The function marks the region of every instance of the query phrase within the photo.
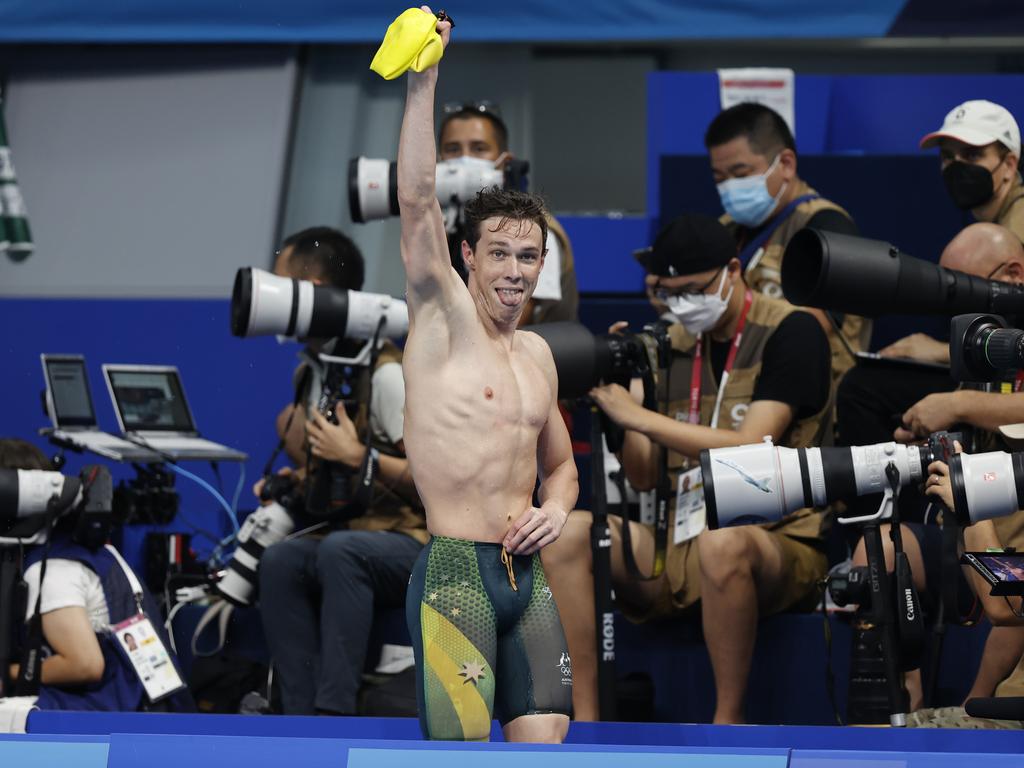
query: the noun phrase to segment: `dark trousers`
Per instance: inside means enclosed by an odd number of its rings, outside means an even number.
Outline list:
[[[260,561],[260,605],[266,637],[280,686],[284,714],[307,715],[320,711],[354,714],[375,607],[403,607],[410,572],[423,545],[402,533],[337,530],[321,539],[306,537],[280,542],[267,549]]]
[[[920,400],[932,393],[952,391],[956,385],[947,372],[893,365],[858,365],[848,371],[839,384],[836,403],[837,427],[837,444],[845,446],[862,445],[893,441],[894,430],[900,425],[902,414]],[[877,509],[882,495],[877,494],[849,500],[849,515],[867,514]],[[908,489],[901,495],[904,511],[913,514],[914,510],[926,506],[926,499],[914,489]]]

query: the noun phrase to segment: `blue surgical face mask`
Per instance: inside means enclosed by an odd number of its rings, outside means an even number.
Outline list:
[[[769,167],[763,174],[739,178],[729,179],[718,184],[717,188],[724,210],[740,225],[750,227],[760,226],[772,213],[785,191],[787,184],[782,185],[777,195],[773,197],[767,190],[767,179],[779,162],[780,155],[777,155]]]

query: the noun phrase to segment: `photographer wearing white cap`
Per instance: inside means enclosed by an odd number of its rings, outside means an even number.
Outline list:
[[[1021,142],[1018,124],[1008,110],[997,104],[984,100],[971,100],[957,106],[947,114],[941,128],[923,137],[920,143],[922,149],[939,146],[942,166],[942,176],[953,202],[962,210],[970,210],[977,220],[996,223],[1009,228],[1024,242],[1024,189],[1018,169]]]

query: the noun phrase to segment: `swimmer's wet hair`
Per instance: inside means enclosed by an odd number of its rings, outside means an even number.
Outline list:
[[[500,219],[498,227],[491,231],[503,230],[509,221],[531,222],[540,227],[542,248],[546,242],[548,229],[547,220],[547,211],[543,200],[539,195],[494,186],[480,191],[476,196],[465,204],[463,213],[466,232],[466,240],[474,251],[482,234],[481,227],[485,220],[496,217]]]

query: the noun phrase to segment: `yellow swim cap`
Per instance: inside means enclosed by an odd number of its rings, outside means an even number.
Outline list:
[[[437,17],[419,8],[410,8],[397,17],[389,26],[383,41],[371,62],[370,69],[377,73],[387,80],[395,79],[410,68],[417,72],[421,72],[439,62],[443,53],[443,44],[440,36],[436,31]]]

